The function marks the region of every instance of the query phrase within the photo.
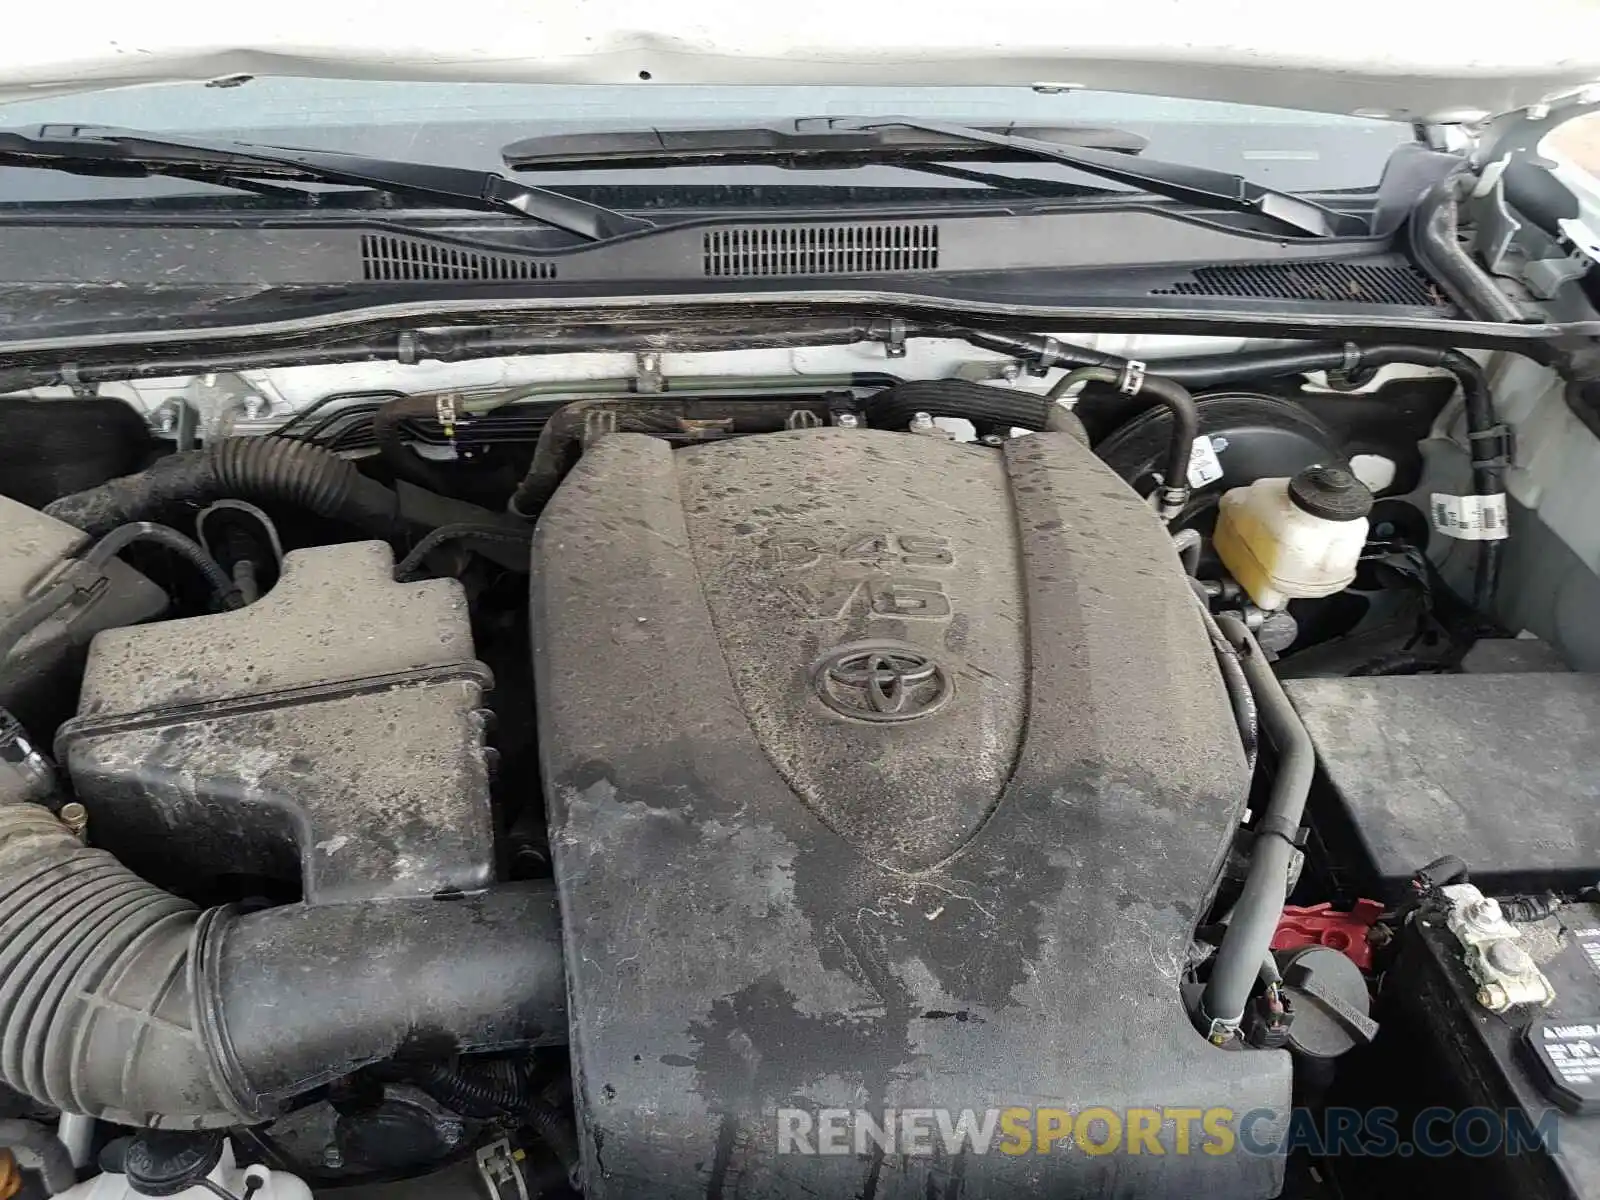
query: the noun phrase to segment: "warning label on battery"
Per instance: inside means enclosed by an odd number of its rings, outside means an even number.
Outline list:
[[[1600,976],[1600,926],[1571,930],[1571,935],[1585,959],[1596,974]]]
[[[1527,1031],[1526,1042],[1545,1074],[1542,1088],[1566,1109],[1582,1113],[1593,1111],[1600,1102],[1600,1017],[1570,1019],[1552,1019],[1535,1022]]]

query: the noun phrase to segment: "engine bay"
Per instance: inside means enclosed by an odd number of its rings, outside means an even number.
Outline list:
[[[880,348],[540,357],[456,365],[299,367],[0,399],[0,1130],[42,1145],[22,1184],[49,1195],[584,1197],[1389,1195],[1587,1195],[1587,1078],[1562,1065],[1600,1005],[1600,944],[1591,936],[1600,694],[1573,618],[1540,623],[1542,574],[1504,534],[1533,520],[1508,500],[1504,378],[1465,353],[1407,346],[1318,348],[1135,336],[1064,365],[938,340],[893,359]],[[1431,1110],[1509,1115],[1561,1140],[1455,1178],[1463,1155],[1332,1155],[1329,1115],[1385,1111],[1401,1126]],[[1567,613],[1600,584],[1563,575]]]

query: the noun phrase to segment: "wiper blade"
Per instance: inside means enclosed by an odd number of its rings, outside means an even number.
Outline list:
[[[949,161],[1012,162],[1037,161],[1038,155],[1028,149],[979,141],[961,134],[924,129],[896,118],[816,117],[757,124],[709,128],[667,127],[543,135],[520,140],[502,148],[502,157],[508,168],[551,170],[648,168],[693,165],[766,165],[808,169]],[[1011,125],[981,127],[985,133],[1136,155],[1149,143],[1142,136],[1126,131],[1096,127],[1028,127]]]
[[[45,126],[35,129],[0,130],[0,166],[45,168],[78,174],[117,177],[173,176],[226,185],[233,179],[248,181],[284,179],[369,188],[448,207],[509,214],[532,219],[595,242],[654,228],[654,223],[542,188],[527,186],[498,173],[432,164],[379,159],[338,152],[306,150],[228,141],[212,142],[96,126]]]
[[[511,169],[561,169],[666,166],[692,163],[755,164],[807,167],[969,159],[989,161],[1052,161],[1151,193],[1212,209],[1256,213],[1302,233],[1320,237],[1362,236],[1368,232],[1366,221],[1224,171],[1134,157],[1144,140],[1132,147],[1106,144],[1118,131],[1088,130],[1075,142],[1071,130],[992,129],[919,118],[825,117],[775,125],[693,130],[633,130],[531,138],[507,146],[501,154]]]

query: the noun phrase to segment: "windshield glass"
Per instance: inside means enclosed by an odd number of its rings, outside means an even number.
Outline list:
[[[913,116],[969,124],[1084,125],[1113,127],[1149,138],[1144,157],[1226,170],[1284,191],[1343,191],[1373,187],[1392,149],[1414,136],[1404,123],[1261,107],[1105,92],[1007,87],[884,87],[454,84],[246,77],[233,80],[142,87],[0,104],[0,127],[89,124],[360,153],[368,156],[501,170],[500,147],[526,136],[670,124],[733,125],[808,116]],[[854,169],[793,171],[769,166],[700,166],[651,171],[521,172],[519,179],[574,192],[600,185],[659,190],[664,204],[675,187],[784,187],[836,185],[878,189],[984,189],[980,185],[876,165]],[[0,168],[0,204],[237,193],[193,181],[90,178],[45,171]],[[1055,163],[982,164],[991,173],[1115,188]]]

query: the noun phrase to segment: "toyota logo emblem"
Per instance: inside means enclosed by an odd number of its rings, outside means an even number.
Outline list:
[[[954,689],[949,675],[931,656],[914,646],[890,641],[864,641],[837,647],[815,662],[810,672],[813,685],[822,702],[835,712],[849,718],[872,722],[902,722],[925,716],[939,709],[950,697]]]

